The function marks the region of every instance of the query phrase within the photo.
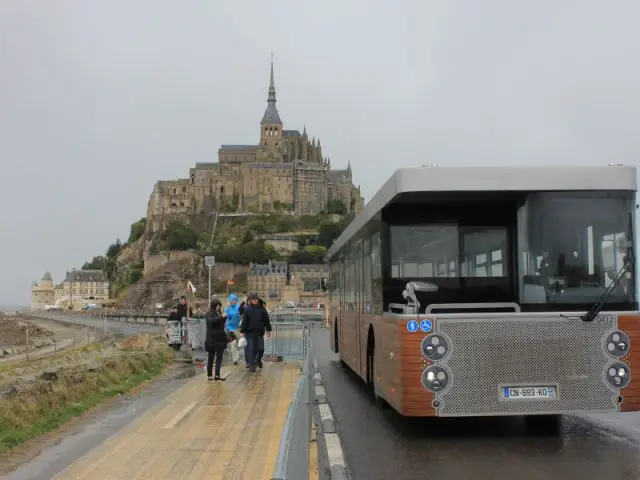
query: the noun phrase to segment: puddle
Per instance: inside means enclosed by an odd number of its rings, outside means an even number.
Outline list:
[[[189,366],[191,367],[182,368],[175,374],[174,378],[177,379],[184,379],[194,377],[197,375],[197,367],[193,366]]]

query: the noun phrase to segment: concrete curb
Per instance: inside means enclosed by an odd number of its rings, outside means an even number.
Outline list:
[[[314,358],[313,369],[314,367],[313,384],[315,391],[315,402],[318,407],[320,423],[321,429],[318,429],[318,433],[323,435],[327,453],[327,457],[329,465],[329,476],[330,480],[347,480],[348,478],[345,457],[339,436],[336,430],[336,424],[329,404],[328,404],[326,392],[322,380],[317,363]]]

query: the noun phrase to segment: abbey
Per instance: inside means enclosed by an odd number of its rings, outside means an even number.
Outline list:
[[[175,214],[195,215],[218,212],[286,212],[298,215],[315,215],[326,211],[330,200],[341,200],[349,212],[359,212],[364,204],[359,188],[353,185],[350,161],[346,169],[332,171],[330,159],[323,156],[320,140],[310,139],[306,131],[284,129],[276,104],[276,93],[272,61],[266,109],[260,123],[259,142],[245,145],[222,145],[218,151],[218,163],[197,163],[190,171],[187,179],[157,182],[149,201],[147,219],[152,221],[160,216]]]

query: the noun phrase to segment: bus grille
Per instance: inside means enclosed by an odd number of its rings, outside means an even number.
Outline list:
[[[617,411],[615,400],[617,391],[607,386],[604,373],[607,365],[613,361],[605,352],[602,339],[616,326],[616,317],[608,314],[588,323],[576,318],[552,317],[508,318],[510,317],[481,319],[436,317],[436,331],[448,339],[451,351],[443,360],[436,363],[448,368],[452,377],[449,387],[435,398],[440,402],[436,413],[441,416],[515,415],[577,411]],[[552,400],[504,400],[500,394],[504,386],[521,386],[526,385],[548,386],[557,385],[559,398]]]

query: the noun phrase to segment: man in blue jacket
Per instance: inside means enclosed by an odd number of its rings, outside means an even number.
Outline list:
[[[225,310],[226,318],[225,325],[225,329],[228,335],[233,339],[229,344],[231,352],[233,364],[237,366],[240,355],[238,345],[238,336],[241,318],[240,311],[240,307],[238,303],[238,298],[235,294],[231,294],[228,298],[229,304]]]
[[[271,336],[272,327],[269,316],[265,308],[256,294],[250,294],[248,303],[245,306],[240,327],[240,331],[245,335],[247,342],[248,357],[247,361],[250,372],[256,372],[256,367],[263,368],[262,358],[264,354],[264,335]]]

